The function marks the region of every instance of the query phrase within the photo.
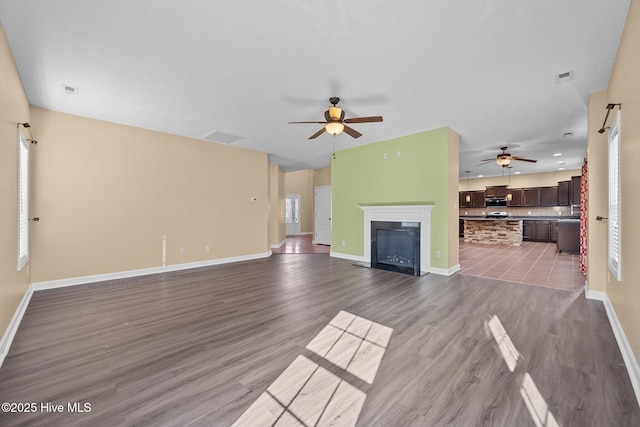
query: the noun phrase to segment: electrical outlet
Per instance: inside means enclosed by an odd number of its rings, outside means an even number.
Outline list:
[[[205,245],[204,250],[205,248],[205,252],[209,252],[210,251],[210,247],[209,245]]]
[[[388,158],[388,154],[386,153],[384,153],[383,158],[386,159]]]
[[[181,248],[180,253],[182,254],[180,255],[184,255],[186,254],[186,250],[185,248]]]
[[[438,250],[435,252],[436,258],[440,258],[441,256],[441,252]]]
[[[399,149],[396,153],[396,156],[399,157],[400,157],[400,153]]]
[[[344,240],[342,240],[341,244],[342,242],[342,246],[346,246],[346,241]]]
[[[533,213],[530,211],[528,211],[528,215],[531,215]]]

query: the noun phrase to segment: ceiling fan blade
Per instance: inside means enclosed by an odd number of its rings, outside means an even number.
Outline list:
[[[358,137],[362,136],[362,134],[354,129],[350,127],[345,125],[344,128],[344,132],[354,138],[358,138]]]
[[[495,162],[495,159],[489,159],[487,160],[483,160],[482,163],[476,165],[476,167],[479,166],[494,162]]]
[[[481,162],[485,162],[496,161],[496,158],[492,158],[490,159],[485,159],[481,160]]]
[[[511,160],[515,160],[528,162],[535,163],[538,161],[536,160],[523,158],[515,156],[511,156]]]
[[[325,132],[326,132],[326,128],[324,127],[319,130],[319,131],[315,133],[310,137],[307,139],[314,139],[316,138]]]
[[[296,122],[287,122],[290,124],[326,124],[326,122],[324,121],[300,121]]]
[[[370,116],[368,117],[362,117],[345,119],[342,123],[359,123],[378,122],[382,122],[383,120],[382,116]]]

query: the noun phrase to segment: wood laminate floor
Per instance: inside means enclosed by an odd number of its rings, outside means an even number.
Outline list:
[[[0,402],[37,403],[35,413],[0,413],[1,426],[117,426],[128,425],[173,426],[285,425],[430,426],[640,426],[640,411],[602,303],[585,299],[583,294],[465,275],[416,277],[353,266],[350,262],[325,256],[282,255],[253,261],[35,292],[0,373]],[[90,404],[90,412],[69,413],[68,403]],[[65,408],[60,414],[41,409],[42,403]]]
[[[322,253],[326,254],[330,253],[331,245],[323,245],[313,244],[313,235],[299,235],[297,236],[287,236],[285,242],[281,247],[272,249],[272,254],[309,254]]]

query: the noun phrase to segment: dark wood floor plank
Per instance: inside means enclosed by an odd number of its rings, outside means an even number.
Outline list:
[[[561,426],[640,426],[640,412],[602,303],[585,300],[583,294],[459,274],[448,277],[433,275],[417,277],[359,267],[325,255],[284,254],[260,260],[35,292],[0,374],[0,402],[91,402],[92,412],[80,414],[38,412],[30,414],[0,414],[0,426],[35,425],[136,425],[229,426],[301,355],[367,394],[357,425],[535,426],[521,392],[529,377],[553,416]],[[369,384],[304,347],[342,310],[394,329],[373,383]],[[520,357],[511,372],[487,324],[496,315]]]

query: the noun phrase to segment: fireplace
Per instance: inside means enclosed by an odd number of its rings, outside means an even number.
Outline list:
[[[364,228],[363,232],[364,244],[364,250],[362,261],[369,264],[373,259],[371,255],[372,247],[372,222],[385,222],[410,223],[419,224],[419,228],[409,227],[414,229],[419,237],[419,252],[415,255],[419,261],[417,267],[421,274],[435,271],[430,264],[430,232],[431,226],[430,222],[431,214],[434,205],[425,204],[397,205],[390,204],[378,205],[363,204],[358,206],[364,212]]]
[[[371,221],[371,267],[417,276],[420,276],[420,222],[405,222]]]

